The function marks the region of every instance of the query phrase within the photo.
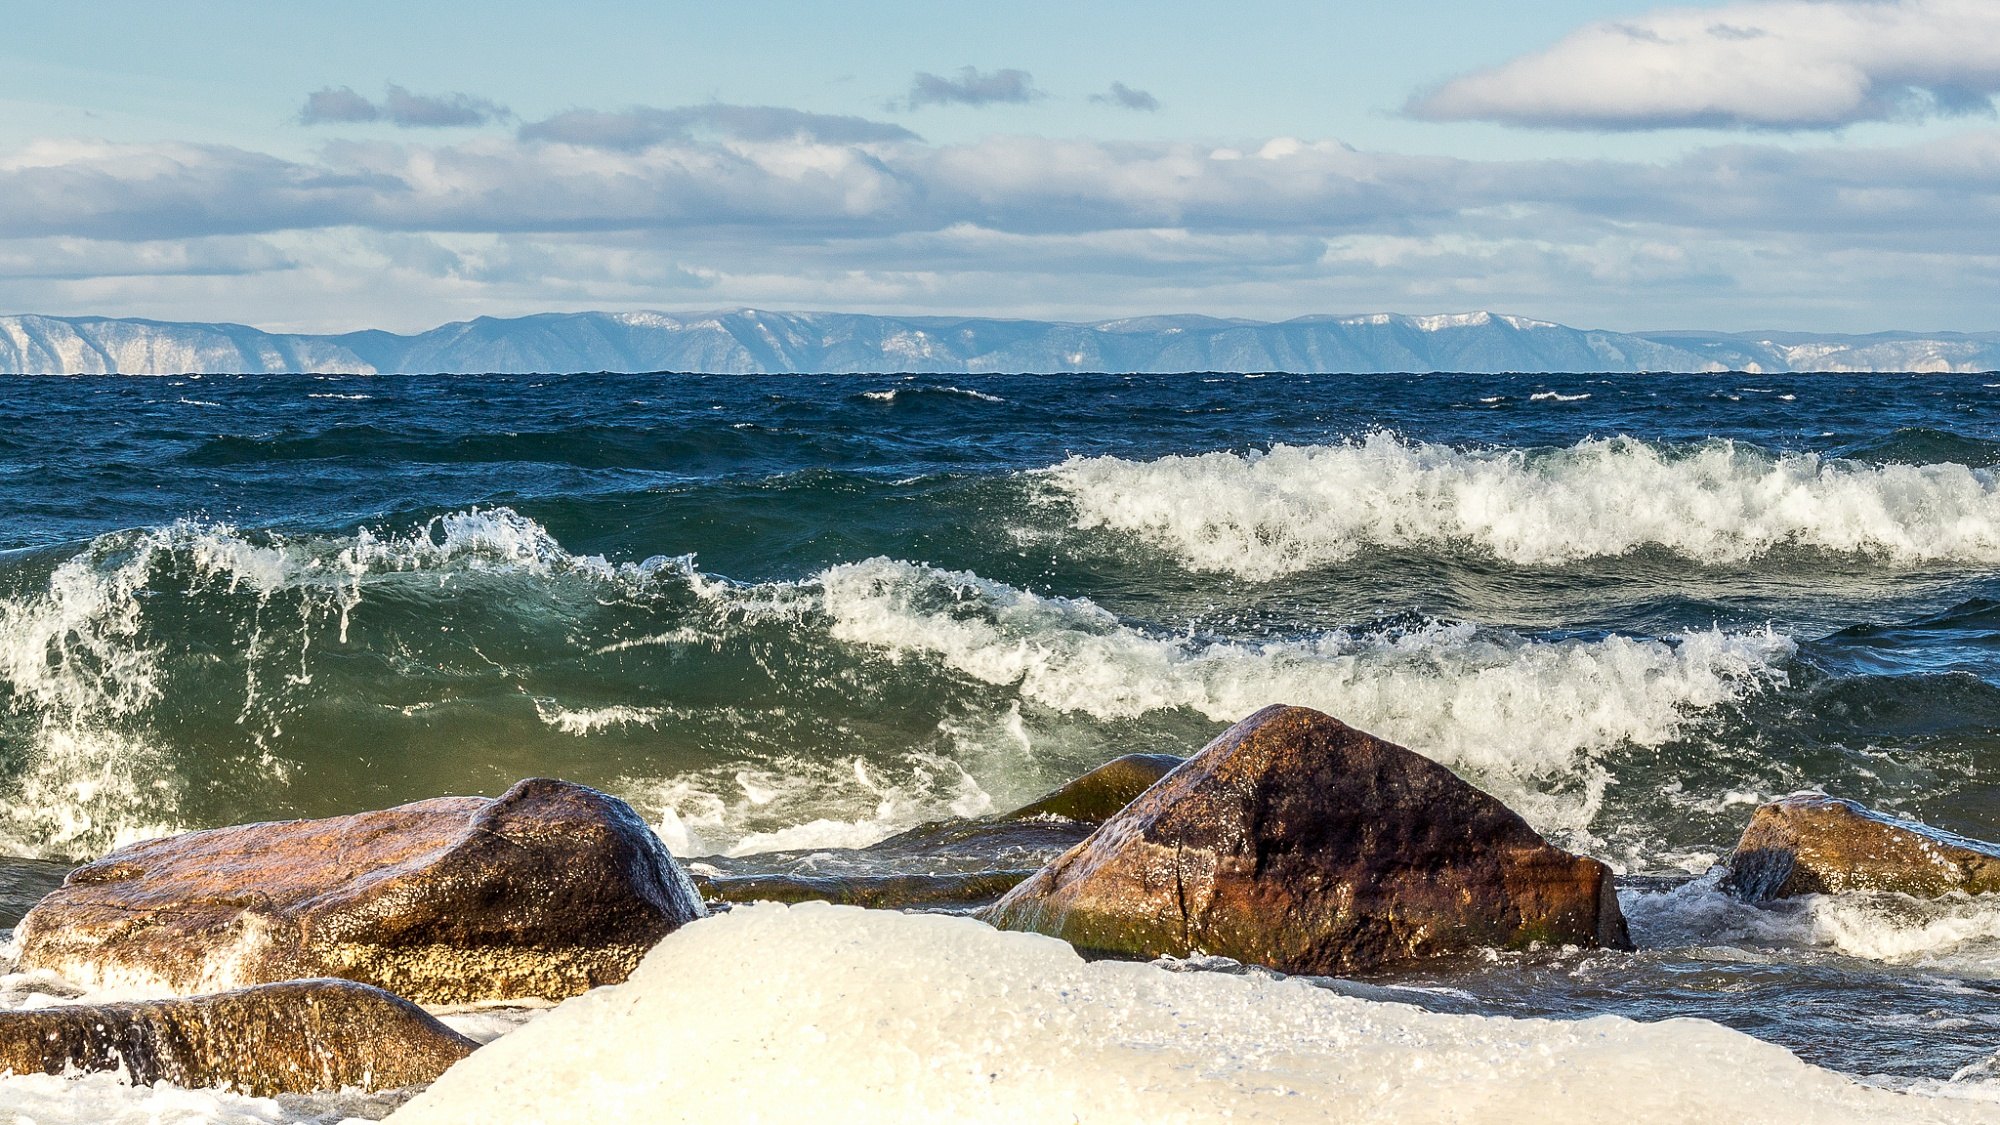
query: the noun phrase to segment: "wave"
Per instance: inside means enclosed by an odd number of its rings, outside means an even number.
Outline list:
[[[1611,636],[1596,640],[1542,641],[1454,622],[1375,632],[1342,630],[1264,641],[1162,634],[1134,627],[1087,600],[1042,596],[979,577],[882,558],[831,568],[816,580],[833,637],[878,648],[896,659],[926,658],[1047,707],[1114,721],[1161,710],[1188,709],[1218,723],[1231,722],[1275,701],[1312,706],[1422,751],[1492,788],[1545,830],[1583,834],[1598,810],[1609,776],[1600,757],[1620,745],[1658,745],[1679,735],[1692,714],[1786,682],[1782,664],[1797,650],[1793,640],[1773,632],[1696,631],[1662,639]]]
[[[1656,548],[1702,564],[1738,563],[1788,548],[1864,556],[1900,566],[2000,562],[2000,474],[1957,463],[1869,464],[1807,453],[1774,454],[1726,440],[1667,447],[1618,436],[1543,451],[1470,449],[1416,442],[1379,431],[1355,442],[1131,461],[1113,456],[1074,457],[1042,473],[1048,486],[1071,510],[1074,527],[1125,532],[1166,552],[1191,569],[1268,580],[1344,562],[1369,549],[1468,550],[1521,566],[1556,565]]]
[[[290,812],[307,816],[449,791],[483,791],[527,773],[559,773],[618,789],[655,818],[684,854],[864,844],[933,817],[986,812],[1127,749],[1191,751],[1221,726],[1274,701],[1312,705],[1441,759],[1497,792],[1545,829],[1581,837],[1600,808],[1614,750],[1675,740],[1706,712],[1785,683],[1794,642],[1770,630],[1554,640],[1431,620],[1264,637],[1197,633],[1121,618],[1091,601],[1042,595],[974,574],[884,558],[837,565],[795,581],[729,582],[678,556],[623,563],[567,552],[542,525],[507,508],[450,513],[399,531],[366,528],[336,536],[283,535],[195,523],[103,536],[69,559],[9,560],[0,607],[0,850],[71,857],[161,831]]]
[[[1806,897],[1751,905],[1718,890],[1719,871],[1667,891],[1623,894],[1620,899],[1641,948],[1683,948],[1707,946],[1776,946],[1811,949],[1879,963],[1947,972],[1955,976],[1990,979],[2000,976],[2000,897],[1954,894],[1927,900],[1889,892],[1860,892]]]
[[[891,403],[921,396],[954,396],[989,403],[1004,403],[1006,398],[982,391],[954,386],[934,386],[913,385],[900,387],[862,392],[859,397],[869,401]]]

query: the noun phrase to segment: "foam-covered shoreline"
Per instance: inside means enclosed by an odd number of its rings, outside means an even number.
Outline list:
[[[709,1120],[893,1120],[1161,1122],[1250,1121],[1287,1122],[1681,1122],[1702,1120],[2000,1122],[2000,1106],[1870,1088],[1800,1062],[1787,1051],[1698,1019],[1641,1024],[1613,1017],[1558,1021],[1446,1015],[1330,993],[1301,980],[1169,971],[1147,964],[1084,961],[1060,941],[998,932],[970,919],[817,906],[745,908],[684,928],[655,948],[629,983],[579,997],[460,1065],[391,1119],[409,1125],[490,1122],[494,1107],[548,1124],[674,1118]]]

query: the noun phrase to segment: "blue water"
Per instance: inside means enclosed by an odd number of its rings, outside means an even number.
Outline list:
[[[1981,904],[1854,901],[1746,914],[1682,883],[1725,855],[1757,800],[1816,786],[1975,836],[2000,839],[2000,391],[1965,376],[579,377],[9,378],[0,401],[0,852],[66,861],[157,831],[372,807],[444,792],[494,792],[530,773],[568,776],[627,796],[680,854],[819,863],[927,819],[1005,809],[1110,756],[1135,750],[1187,752],[1265,702],[1306,702],[1440,758],[1562,841],[1617,865],[1647,952],[1480,969],[1449,986],[1496,1010],[1710,1014],[1849,1070],[1940,1078],[1993,1050],[2000,915]]]

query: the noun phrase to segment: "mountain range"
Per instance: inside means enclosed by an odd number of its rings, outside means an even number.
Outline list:
[[[774,312],[746,309],[717,313],[590,312],[473,319],[407,335],[374,330],[335,334],[280,334],[228,323],[180,323],[98,317],[0,316],[0,371],[15,373],[536,373],[677,371],[714,373],[997,372],[1525,372],[1979,372],[2000,369],[2000,332],[1838,334],[1674,331],[1625,333],[1577,328],[1502,314],[1311,316],[1276,323],[1185,315],[1077,323],[977,318]]]

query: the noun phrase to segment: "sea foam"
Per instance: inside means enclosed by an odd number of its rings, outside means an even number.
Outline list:
[[[1182,708],[1229,723],[1275,701],[1312,706],[1437,758],[1492,789],[1546,831],[1584,832],[1596,813],[1607,776],[1598,759],[1621,745],[1658,745],[1679,735],[1692,715],[1784,682],[1795,642],[1775,632],[1693,631],[1663,640],[1613,636],[1595,640],[1541,641],[1453,622],[1388,633],[1333,631],[1269,641],[1158,634],[1134,626],[1087,600],[1040,595],[979,577],[884,558],[831,568],[816,579],[819,604],[834,638],[874,648],[894,659],[928,660],[985,683],[1009,686],[1033,704],[1108,720]]]
[[[1300,980],[1169,971],[1147,964],[1085,961],[1056,939],[995,931],[969,918],[760,904],[686,926],[653,950],[628,982],[576,998],[464,1061],[390,1119],[400,1125],[485,1124],[496,1108],[536,1122],[802,1120],[1188,1122],[1688,1122],[2000,1121],[1998,1107],[1871,1089],[1803,1063],[1785,1050],[1702,1020],[1679,1019],[1646,1025],[1611,1016],[1569,1021],[1450,1015],[1336,994]]]
[[[1335,564],[1370,549],[1470,550],[1518,565],[1554,565],[1655,547],[1706,565],[1739,562],[1785,548],[1866,555],[1901,566],[2000,561],[2000,475],[1958,464],[1866,464],[1801,453],[1775,455],[1722,439],[1688,446],[1662,446],[1624,437],[1586,440],[1568,448],[1532,451],[1473,449],[1423,443],[1380,432],[1347,443],[1133,461],[1111,456],[1073,457],[1043,474],[1048,487],[1072,508],[1075,527],[1126,532],[1172,555],[1188,568],[1264,580]]]

